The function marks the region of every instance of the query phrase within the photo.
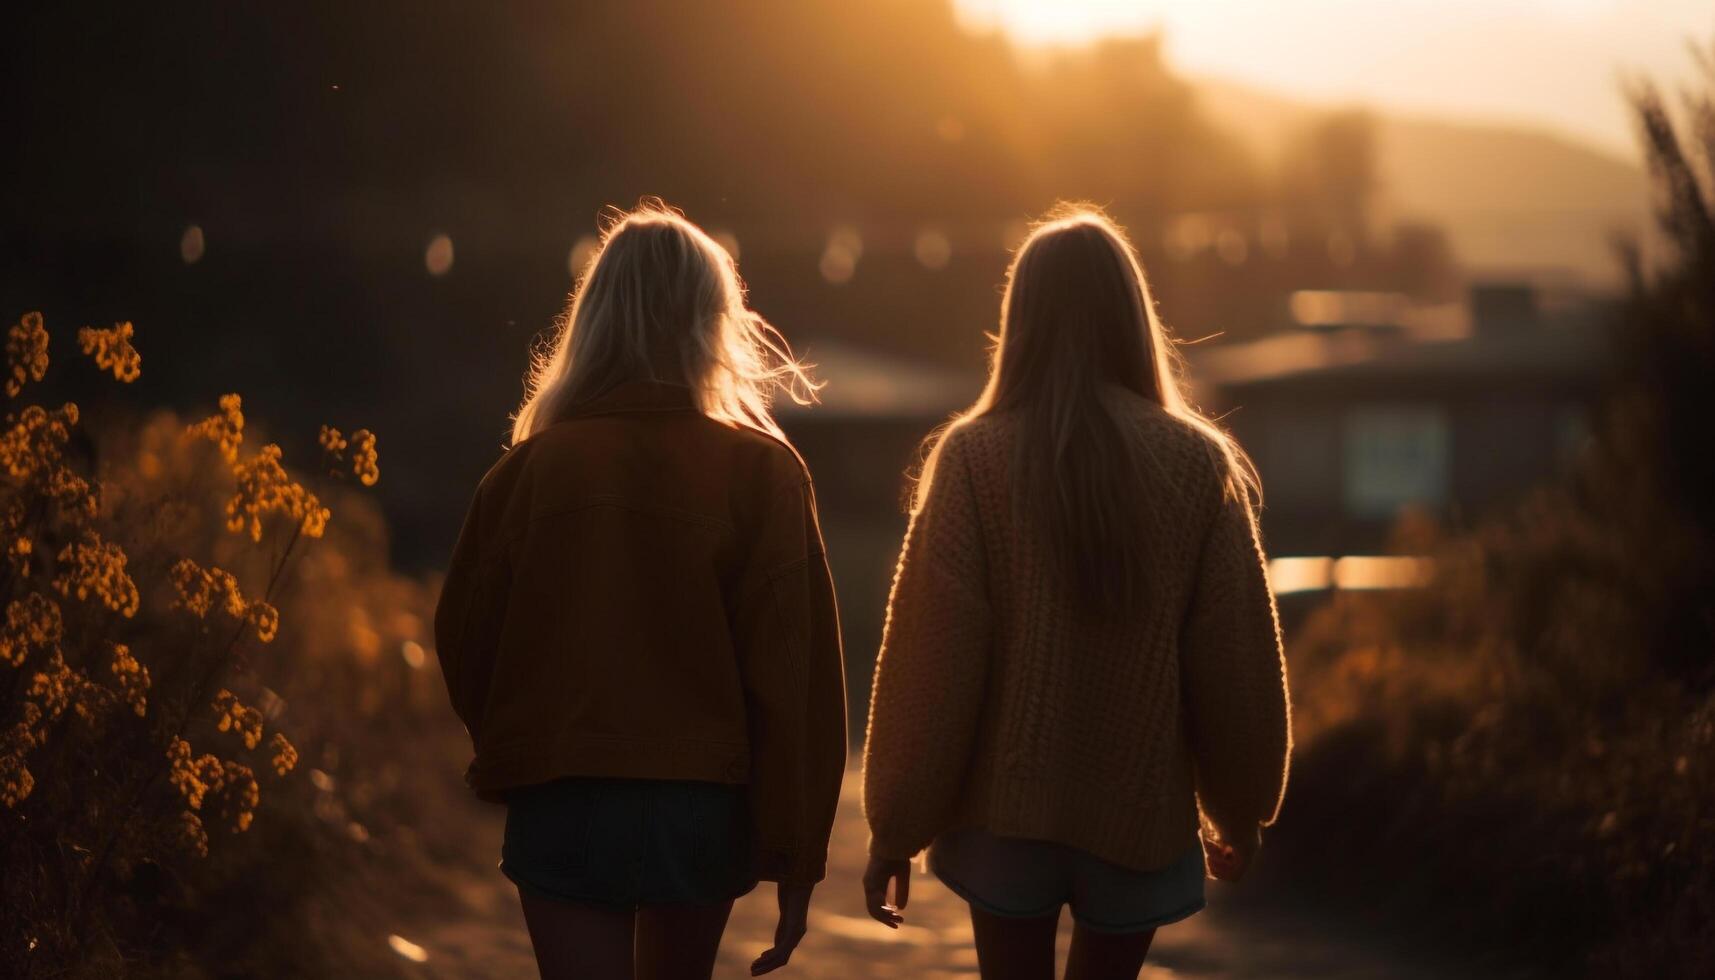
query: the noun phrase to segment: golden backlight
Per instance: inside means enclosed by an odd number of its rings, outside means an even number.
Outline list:
[[[976,30],[1000,30],[1026,46],[1081,45],[1109,37],[1164,31],[1170,60],[1187,73],[1237,81],[1286,95],[1322,101],[1363,101],[1385,108],[1544,123],[1629,155],[1633,147],[1630,117],[1613,83],[1617,72],[1647,72],[1655,77],[1690,79],[1692,68],[1684,40],[1715,32],[1715,8],[1703,0],[1387,0],[954,0],[961,20]]]

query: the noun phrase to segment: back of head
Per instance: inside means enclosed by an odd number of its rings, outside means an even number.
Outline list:
[[[1229,437],[1191,407],[1185,396],[1171,341],[1157,317],[1135,250],[1117,225],[1094,207],[1062,205],[1032,231],[1009,267],[999,338],[987,388],[961,421],[997,412],[1014,418],[1013,495],[1023,526],[1033,530],[1067,590],[1098,613],[1117,613],[1136,603],[1149,589],[1146,501],[1139,498],[1145,460],[1136,440],[1110,411],[1107,392],[1123,388],[1201,432],[1229,493],[1247,493],[1256,485],[1247,463]],[[933,452],[924,479],[933,480]]]
[[[776,388],[803,403],[817,389],[777,332],[746,306],[744,288],[731,255],[700,228],[658,200],[646,200],[634,210],[615,213],[606,224],[599,248],[583,271],[550,344],[535,353],[526,382],[526,398],[514,418],[512,442],[521,442],[618,384],[644,379],[688,386],[703,414],[731,424],[749,426],[784,438],[769,409]]]

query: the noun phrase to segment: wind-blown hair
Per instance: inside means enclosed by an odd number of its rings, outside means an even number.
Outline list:
[[[600,245],[581,274],[553,338],[533,353],[523,402],[513,418],[512,441],[515,445],[565,417],[571,409],[625,381],[660,380],[689,387],[700,410],[712,418],[785,438],[769,409],[776,389],[803,405],[812,400],[819,385],[793,357],[783,336],[746,306],[744,287],[731,254],[681,213],[656,199],[646,199],[635,210],[614,213],[606,223]]]
[[[1117,385],[1150,400],[1204,435],[1229,495],[1259,495],[1259,485],[1251,465],[1234,441],[1188,402],[1174,345],[1156,314],[1141,265],[1122,229],[1093,205],[1060,204],[1032,230],[1010,264],[988,385],[973,405],[932,438],[912,508],[920,507],[934,479],[935,464],[947,436],[961,425],[987,414],[1008,413],[1018,420],[1012,460],[1013,497],[1024,526],[1036,532],[1060,580],[1100,612],[1117,613],[1141,600],[1149,581],[1144,511],[1150,504],[1138,496],[1143,458],[1104,403],[1103,389]]]

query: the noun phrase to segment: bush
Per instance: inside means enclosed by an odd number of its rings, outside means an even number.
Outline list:
[[[1657,95],[1646,87],[1636,97],[1672,260],[1656,270],[1628,251],[1632,286],[1617,323],[1621,372],[1603,423],[1573,478],[1470,534],[1445,539],[1419,520],[1402,524],[1400,549],[1436,556],[1436,580],[1422,591],[1383,596],[1341,595],[1313,614],[1290,646],[1300,752],[1276,850],[1285,852],[1276,870],[1301,887],[1354,896],[1374,915],[1465,950],[1487,950],[1495,960],[1611,977],[1710,975],[1715,968],[1715,670],[1715,386],[1715,188],[1715,92],[1687,101],[1697,142],[1683,141]]]
[[[368,770],[343,787],[339,746],[386,735],[438,704],[439,692],[421,645],[433,592],[387,572],[382,525],[372,505],[341,483],[370,486],[379,476],[374,435],[323,428],[324,485],[315,489],[287,471],[277,444],[250,451],[240,398],[227,394],[211,417],[187,426],[168,413],[87,431],[76,405],[14,407],[0,436],[0,900],[0,960],[31,976],[256,973],[326,975],[324,944],[339,941],[335,924],[313,937],[297,926],[314,911],[308,897],[338,886],[329,869],[350,868],[370,833],[362,813],[381,796],[410,792],[401,774]],[[47,375],[49,339],[40,315],[31,313],[8,332],[6,395],[14,400]],[[79,333],[83,351],[121,383],[136,379],[141,365],[130,324]],[[333,523],[334,500],[345,523]]]

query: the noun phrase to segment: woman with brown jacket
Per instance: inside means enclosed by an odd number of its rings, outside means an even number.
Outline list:
[[[809,475],[768,411],[772,388],[805,397],[811,384],[769,326],[748,310],[732,257],[696,226],[660,204],[647,204],[614,220],[579,283],[552,349],[534,364],[508,449],[479,485],[449,568],[436,616],[436,646],[453,704],[476,749],[467,777],[477,794],[508,806],[501,870],[517,884],[541,972],[545,978],[708,978],[733,900],[763,879],[779,882],[780,921],[775,945],[753,964],[753,974],[783,966],[803,934],[812,887],[822,877],[846,751],[845,704],[838,620]]]
[[[912,855],[928,848],[930,868],[969,904],[984,978],[1052,978],[1059,909],[1069,904],[1075,921],[1067,977],[1136,978],[1156,928],[1201,910],[1205,870],[1221,879],[1242,875],[1283,794],[1290,742],[1284,662],[1253,511],[1254,477],[1232,440],[1188,405],[1135,253],[1118,228],[1098,212],[1079,208],[1037,227],[1011,264],[991,379],[979,401],[936,438],[921,480],[896,578],[873,689],[864,765],[864,804],[872,836],[864,887],[871,914],[888,925],[902,922]]]

